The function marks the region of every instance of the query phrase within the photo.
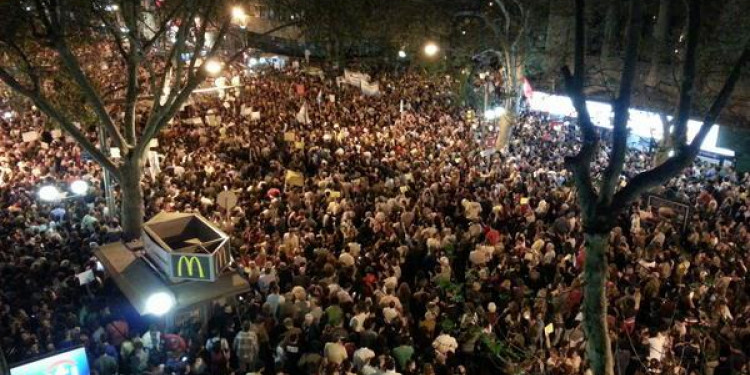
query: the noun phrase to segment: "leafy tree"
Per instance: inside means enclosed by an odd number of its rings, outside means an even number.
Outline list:
[[[618,95],[612,101],[614,114],[611,150],[607,167],[600,176],[593,176],[591,166],[601,149],[599,135],[590,118],[586,105],[586,96],[584,92],[585,72],[585,61],[584,0],[575,0],[575,33],[574,74],[566,66],[562,70],[567,92],[578,114],[578,124],[582,134],[582,144],[577,154],[566,158],[566,166],[572,173],[577,190],[577,196],[581,208],[585,239],[584,290],[584,320],[583,325],[587,335],[587,356],[595,375],[614,374],[613,360],[606,318],[607,304],[605,284],[607,280],[609,243],[608,238],[619,214],[623,212],[643,193],[652,188],[665,183],[680,173],[693,162],[699,151],[702,143],[718,116],[729,100],[743,67],[750,59],[750,44],[746,44],[737,63],[733,67],[722,88],[705,114],[700,130],[690,143],[681,135],[687,132],[687,123],[690,115],[696,70],[697,53],[701,21],[699,0],[688,0],[689,7],[685,59],[682,70],[681,87],[674,123],[674,154],[658,166],[634,176],[624,187],[618,188],[627,153],[628,115],[636,73],[640,31],[643,20],[642,0],[630,1],[629,23],[626,33],[626,43]]]

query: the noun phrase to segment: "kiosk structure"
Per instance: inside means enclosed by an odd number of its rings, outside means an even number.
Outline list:
[[[139,314],[163,316],[168,327],[193,319],[205,324],[210,317],[211,305],[215,302],[223,304],[231,297],[248,291],[252,288],[243,277],[228,268],[233,261],[229,247],[229,236],[200,215],[189,213],[168,213],[162,212],[145,223],[141,241],[135,244],[113,243],[102,246],[94,252],[96,257],[100,260],[106,271]]]

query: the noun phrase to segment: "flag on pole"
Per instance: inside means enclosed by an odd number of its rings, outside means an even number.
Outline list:
[[[310,120],[306,103],[304,103],[300,109],[296,116],[296,120],[300,123],[304,124],[308,124],[311,122]]]

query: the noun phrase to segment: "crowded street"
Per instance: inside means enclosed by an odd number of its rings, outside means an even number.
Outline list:
[[[223,73],[228,80],[241,75],[239,87],[194,95],[158,138],[158,163],[148,163],[142,185],[147,219],[161,212],[200,213],[230,236],[233,268],[247,280],[251,290],[215,307],[207,326],[189,320],[173,327],[135,313],[92,255],[97,247],[120,239],[119,218],[110,215],[104,198],[103,170],[28,103],[10,107],[9,97],[3,97],[0,143],[0,345],[11,363],[83,344],[96,374],[356,374],[482,374],[486,373],[583,374],[587,368],[581,310],[584,236],[575,189],[562,159],[577,150],[575,125],[554,128],[547,113],[526,112],[521,115],[505,150],[487,146],[486,137],[452,93],[450,78],[413,72],[379,75],[380,95],[365,95],[358,89],[291,68],[258,70],[253,75],[234,68]],[[750,259],[750,176],[736,174],[732,167],[700,160],[657,191],[690,206],[689,227],[660,216],[640,198],[621,216],[609,237],[608,322],[618,374],[734,374],[750,372],[750,288],[747,282]],[[52,202],[41,201],[36,193],[42,185],[65,186],[80,178],[92,186],[88,195]],[[651,154],[631,149],[623,175],[629,178],[650,166]],[[229,211],[217,204],[218,193],[232,190],[239,200]],[[96,278],[84,285],[77,275],[90,270]],[[40,137],[27,143],[20,136],[34,130]],[[594,171],[607,159],[598,157]]]

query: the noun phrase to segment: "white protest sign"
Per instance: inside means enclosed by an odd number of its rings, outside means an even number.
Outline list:
[[[76,274],[76,276],[81,286],[86,285],[96,280],[93,270],[88,270],[83,272]]]
[[[363,81],[360,83],[361,87],[361,91],[364,95],[371,96],[375,96],[379,95],[380,92],[378,83],[373,83],[371,84]]]
[[[149,147],[151,148],[158,147],[159,145],[158,139],[154,138],[150,140]]]
[[[121,158],[121,153],[120,149],[116,147],[112,147],[111,149],[110,147],[110,156],[113,158],[118,159],[116,158]]]
[[[259,121],[261,117],[260,112],[261,111],[256,111],[258,112],[252,112],[250,118],[253,121]]]
[[[218,205],[226,210],[229,210],[236,206],[238,200],[237,196],[234,192],[230,191],[224,191],[219,193],[216,199]]]
[[[23,142],[32,142],[38,139],[39,137],[39,133],[35,131],[28,131],[30,132],[26,132],[22,133],[22,136]]]
[[[367,83],[370,81],[370,77],[368,74],[346,70],[344,72],[344,78],[347,83],[354,86],[358,86],[362,83]]]
[[[202,119],[199,117],[196,117],[188,119],[181,121],[186,124],[198,125],[202,125],[203,123]]]

